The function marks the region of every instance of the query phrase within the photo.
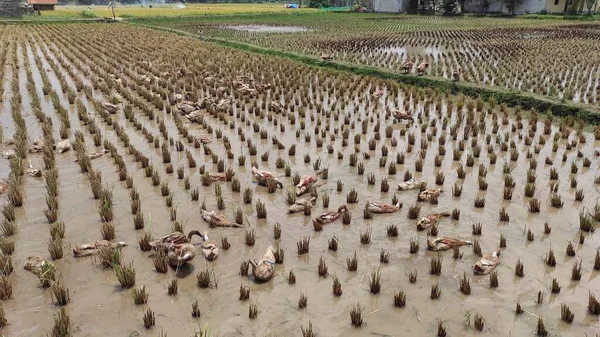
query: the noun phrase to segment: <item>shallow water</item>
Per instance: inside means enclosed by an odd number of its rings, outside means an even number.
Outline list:
[[[598,193],[593,181],[598,171],[598,160],[592,153],[599,143],[586,133],[587,143],[577,148],[593,161],[590,169],[582,168],[575,151],[567,151],[567,162],[561,162],[565,141],[560,139],[558,152],[553,154],[551,135],[538,155],[536,198],[542,202],[540,214],[529,214],[523,193],[529,161],[525,158],[529,147],[504,125],[498,133],[513,138],[520,154],[517,162],[509,162],[508,153],[499,151],[496,165],[489,165],[483,135],[478,139],[483,151],[463,181],[456,177],[457,162],[452,160],[452,150],[458,142],[448,139],[441,169],[433,165],[438,146],[437,136],[429,144],[422,172],[415,172],[416,147],[394,175],[388,175],[387,166],[379,169],[382,143],[389,147],[388,166],[398,152],[407,150],[407,140],[399,134],[403,128],[415,133],[415,145],[425,136],[416,125],[401,124],[385,118],[383,98],[379,106],[367,106],[357,99],[345,111],[359,110],[353,117],[357,125],[350,137],[361,132],[359,120],[378,115],[382,136],[375,151],[368,151],[367,142],[374,137],[373,122],[361,138],[360,150],[371,154],[369,161],[358,155],[366,171],[361,177],[347,160],[355,150],[353,144],[343,147],[339,135],[332,144],[345,155],[342,160],[315,145],[313,130],[317,123],[308,119],[299,139],[294,132],[300,125],[290,125],[286,118],[279,118],[288,131],[283,132],[271,122],[248,113],[248,118],[286,145],[287,150],[277,150],[268,139],[261,140],[250,124],[234,119],[258,147],[258,157],[248,157],[243,168],[234,160],[225,159],[226,166],[234,168],[243,190],[248,185],[254,192],[252,205],[243,204],[241,193],[231,193],[230,183],[220,183],[226,205],[224,212],[231,220],[237,207],[244,211],[246,225],[257,232],[254,247],[245,246],[243,229],[210,229],[199,217],[199,202],[193,202],[175,174],[166,174],[160,153],[120,113],[112,118],[127,130],[132,144],[146,155],[172,189],[179,221],[188,229],[206,230],[213,241],[227,235],[232,247],[213,262],[206,262],[200,254],[177,275],[172,269],[166,274],[155,273],[150,254],[139,251],[137,240],[143,232],[134,230],[129,207],[129,191],[118,180],[114,163],[108,154],[92,161],[94,168],[102,172],[103,184],[113,189],[117,240],[130,243],[123,250],[125,263],[134,262],[138,287],[145,284],[150,293],[148,305],[134,306],[130,290],[121,290],[112,271],[100,268],[92,258],[73,258],[66,246],[64,258],[56,262],[65,283],[73,293],[67,307],[77,336],[124,335],[156,336],[162,328],[172,336],[187,336],[207,324],[217,336],[301,336],[300,328],[311,323],[319,336],[435,336],[438,321],[443,320],[450,336],[532,336],[538,316],[542,316],[551,335],[578,336],[599,332],[597,317],[587,313],[588,290],[599,295],[600,281],[592,265],[598,242],[598,233],[586,234],[585,244],[578,245],[579,210],[595,206]],[[42,336],[52,328],[54,308],[49,290],[40,289],[37,277],[21,268],[23,259],[30,255],[47,256],[48,225],[44,215],[45,188],[43,179],[24,178],[25,206],[16,213],[20,229],[14,238],[17,248],[13,256],[13,298],[2,303],[10,324],[2,331],[12,336]],[[453,260],[451,251],[443,252],[442,276],[429,276],[429,259],[437,254],[425,250],[427,233],[415,231],[416,220],[407,219],[407,208],[416,203],[416,191],[394,192],[406,169],[433,189],[438,170],[447,174],[438,206],[420,202],[421,215],[460,208],[460,221],[444,219],[439,223],[439,235],[472,239],[471,224],[481,221],[484,234],[479,238],[484,255],[496,249],[502,232],[507,238],[507,248],[502,250],[498,289],[489,289],[488,277],[474,276],[470,268],[477,258],[469,247],[462,247],[463,259]],[[81,173],[73,151],[56,156],[60,180],[60,219],[66,222],[66,241],[74,245],[100,239],[100,220],[86,175]],[[322,159],[322,167],[329,167],[329,178],[318,182],[319,201],[312,211],[312,217],[345,203],[347,193],[354,187],[359,193],[359,203],[349,205],[353,223],[344,226],[340,220],[325,226],[322,232],[314,232],[310,218],[302,214],[286,215],[285,191],[293,184],[274,163],[279,155],[300,175],[312,173],[313,167],[302,160],[305,154]],[[94,117],[102,136],[116,145],[142,197],[142,211],[155,238],[170,233],[171,225],[164,198],[117,138],[113,128],[101,121],[82,92],[78,97]],[[238,274],[241,261],[260,257],[269,245],[285,248],[285,260],[269,283],[258,284]],[[184,154],[171,149],[173,167],[184,166],[193,188],[199,186],[201,203],[204,198],[208,210],[217,209],[213,186],[201,187],[198,168],[188,169]],[[284,181],[285,189],[272,194],[252,181],[250,162],[255,159],[262,169],[273,170]],[[395,192],[405,206],[398,212],[363,220],[362,213],[366,200],[389,202]],[[548,185],[550,165],[543,164],[546,156],[553,158],[561,180],[558,192],[565,203],[561,210],[550,207]],[[235,131],[207,114],[208,123],[228,137],[236,156],[248,150]],[[512,174],[517,184],[511,201],[504,201],[502,164],[507,161],[514,166]],[[578,187],[585,192],[584,202],[575,202],[568,180],[571,160],[579,164]],[[210,268],[218,279],[218,288],[198,289],[195,273]],[[366,325],[359,329],[350,326],[349,310],[360,301]],[[377,295],[369,294],[369,277],[372,269],[381,267],[382,291]],[[209,156],[182,140],[208,172],[217,171]],[[482,315],[487,325],[482,334],[464,325],[466,316]],[[477,185],[479,162],[488,166],[488,191],[479,191]],[[585,274],[579,282],[570,281],[571,263],[581,258]],[[148,307],[155,311],[157,326],[145,332],[141,318]],[[575,324],[560,323],[560,303],[568,304],[575,315]],[[297,256],[295,244],[301,236],[310,236],[310,254]],[[466,297],[459,291],[458,280],[465,272],[471,280],[472,294]],[[393,307],[393,292],[401,290],[407,294],[407,307],[399,309]],[[261,199],[269,210],[267,220],[257,220],[253,204]],[[541,261],[551,246],[556,253],[557,267],[548,267]],[[344,295],[338,298],[332,295],[332,275],[339,275]],[[167,284],[175,277],[179,278],[179,295],[167,297]],[[358,272],[348,272],[344,261],[358,252]],[[251,301],[238,301],[239,285],[251,287]],[[157,125],[134,108],[135,115],[156,135]],[[51,68],[48,75],[63,104],[67,101]],[[68,106],[74,130],[87,130],[77,119],[75,106]],[[319,257],[325,258],[330,276],[323,278],[317,275]],[[179,138],[172,115],[163,115],[170,135]],[[431,284],[439,283],[443,293],[438,301],[429,299]],[[248,320],[248,303],[258,302],[259,314],[257,320]],[[222,158],[226,158],[222,139],[214,139],[210,146]],[[578,257],[565,257],[566,240],[574,241]],[[514,277],[514,266],[519,258],[525,266],[525,278]],[[383,130],[390,124],[399,146],[392,147]],[[417,254],[409,254],[409,238],[417,237],[421,247]],[[371,229],[373,243],[362,246],[358,235]],[[555,277],[563,287],[560,294],[551,295],[548,288]],[[191,304],[197,300],[203,316],[198,320],[191,318]],[[452,197],[451,188],[457,180],[464,187],[461,198]],[[208,133],[200,124],[189,124],[189,131],[196,136]],[[328,250],[327,241],[335,235],[340,243],[337,253]],[[386,226],[398,224],[399,237],[386,237]],[[379,265],[379,253],[383,248],[391,255],[389,264]],[[308,297],[307,309],[297,310],[297,301],[302,293]],[[498,211],[505,206],[511,222],[498,222]],[[456,111],[449,115],[444,101],[441,112],[431,114],[449,116],[452,125],[456,120]],[[486,196],[485,209],[473,208],[475,197]],[[282,237],[273,241],[273,224],[281,223]],[[382,178],[389,180],[390,192],[382,193],[379,188]],[[288,285],[286,277],[291,269],[296,273],[296,285]],[[417,269],[418,283],[408,283],[408,274]],[[515,317],[514,308],[518,300],[526,313]],[[323,209],[321,195],[330,195],[329,209]],[[95,151],[89,132],[85,132],[88,151]],[[535,241],[527,242],[525,227],[534,231]],[[543,305],[534,303],[540,290],[546,294]],[[367,185],[367,174],[375,173],[376,185]],[[297,154],[289,158],[287,148],[296,143]],[[259,155],[270,150],[269,163],[261,162]],[[550,235],[542,234],[545,221],[553,228]],[[325,109],[333,103],[329,96],[322,95]],[[343,192],[335,191],[338,178],[344,182]],[[8,164],[4,160],[0,173],[8,176]],[[99,90],[93,91],[95,99],[107,99]],[[466,142],[462,163],[470,151],[470,142]],[[303,133],[312,133],[313,139],[306,144]],[[388,98],[402,103],[407,97]],[[491,117],[485,121],[491,134]],[[539,122],[536,140],[544,126]],[[37,121],[27,118],[32,128]],[[441,117],[435,123],[441,128]],[[36,161],[40,155],[29,155]]]
[[[224,28],[242,31],[258,33],[293,33],[306,32],[310,30],[304,27],[296,26],[280,26],[258,25],[236,25],[234,26],[224,26]]]

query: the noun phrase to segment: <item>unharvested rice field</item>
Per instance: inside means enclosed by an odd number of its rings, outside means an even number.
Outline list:
[[[2,165],[2,213],[0,249],[0,325],[5,336],[528,336],[593,336],[599,333],[600,257],[597,225],[600,220],[598,154],[599,129],[572,118],[559,118],[468,97],[294,63],[289,60],[253,54],[150,29],[119,23],[101,24],[0,25]],[[597,32],[588,28],[557,29],[558,34],[580,34],[572,48],[597,49],[587,41]],[[426,44],[446,37],[425,31],[407,39]],[[351,60],[361,49],[330,47],[336,57]],[[528,63],[531,50],[524,47],[510,59]],[[502,46],[506,29],[476,33],[489,34]],[[534,80],[539,65],[532,60],[528,79]],[[185,234],[195,229],[207,235],[191,237],[191,247]],[[439,67],[454,67],[448,52]],[[565,70],[563,75],[576,71],[581,80],[585,67]],[[467,48],[464,43],[452,40],[448,48]],[[508,46],[488,49],[510,55]],[[567,60],[545,59],[565,67]],[[480,45],[462,51],[472,56]],[[514,76],[514,67],[506,67],[506,76]],[[468,75],[479,79],[479,71],[469,70]]]
[[[130,5],[116,5],[115,10],[116,16],[123,18],[169,17],[223,15],[259,13],[268,13],[313,12],[317,10],[307,8],[297,9],[286,9],[283,4],[253,3],[239,3],[234,5],[226,4],[180,4],[182,3],[162,4],[154,3],[151,8],[147,2],[146,4]],[[54,11],[43,11],[39,17],[31,15],[25,17],[26,19],[43,20],[63,19],[82,18],[84,11],[99,17],[112,17],[112,10],[104,4],[91,5],[93,6],[65,5],[58,5]]]
[[[600,70],[598,66],[600,59],[600,25],[594,23],[558,20],[506,19],[482,18],[459,18],[359,15],[336,13],[319,13],[302,15],[259,15],[241,18],[235,16],[210,20],[169,20],[156,22],[156,24],[207,36],[250,43],[268,48],[316,56],[328,53],[336,61],[381,68],[397,72],[405,72],[405,63],[412,59],[413,63],[408,66],[409,73],[416,73],[419,63],[426,62],[430,65],[424,73],[433,77],[451,80],[454,72],[459,71],[459,80],[482,86],[506,90],[513,90],[596,107],[600,104]],[[273,32],[233,30],[227,28],[240,22],[264,25],[306,27],[309,31],[290,34]]]

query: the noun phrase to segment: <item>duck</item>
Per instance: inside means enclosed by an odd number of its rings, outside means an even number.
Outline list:
[[[109,152],[107,149],[103,149],[99,152],[92,152],[88,153],[88,158],[89,156],[90,160],[96,159],[100,157]]]
[[[382,90],[381,90],[378,86],[373,94],[371,94],[371,97],[376,100],[380,99],[383,95],[384,94]]]
[[[500,257],[500,251],[496,249],[491,255],[489,254],[484,255],[480,260],[473,265],[473,270],[474,274],[479,275],[486,275],[493,271],[500,262],[499,255]]]
[[[212,261],[216,260],[219,254],[219,249],[215,241],[209,241],[209,239],[206,232],[205,231],[202,237],[203,238],[203,242],[201,245],[202,252],[206,260],[211,261]]]
[[[348,211],[348,209],[346,205],[341,205],[338,209],[337,211],[331,211],[325,212],[320,215],[316,218],[312,220],[313,224],[318,224],[322,225],[327,224],[333,222],[339,218],[343,213]]]
[[[333,56],[329,54],[321,54],[320,58],[324,61],[329,61],[333,60]]]
[[[409,179],[409,180],[402,182],[398,184],[398,189],[402,191],[407,190],[412,190],[420,188],[421,184],[421,182],[416,180],[412,178]]]
[[[199,108],[197,103],[187,101],[183,101],[183,102],[177,104],[177,107],[182,115],[188,115],[194,111],[198,110],[198,108]]]
[[[34,168],[31,164],[28,165],[27,174],[27,175],[31,177],[42,177],[42,171],[43,170]]]
[[[8,184],[5,180],[1,180],[0,183],[0,195],[6,193],[6,192],[8,189]]]
[[[367,205],[368,210],[372,212],[373,213],[393,213],[401,209],[403,205],[401,202],[398,202],[394,205],[385,203],[377,202],[369,202]]]
[[[392,112],[395,120],[407,120],[414,121],[414,118],[413,118],[411,113],[402,110],[396,109],[395,108]]]
[[[419,193],[418,197],[418,201],[431,201],[433,197],[438,197],[443,191],[443,189],[427,189]]]
[[[405,74],[408,74],[411,70],[413,66],[415,61],[414,57],[412,58],[408,58],[402,65],[402,69],[403,69]]]
[[[67,139],[64,140],[59,142],[55,145],[55,148],[58,153],[63,153],[71,149],[71,144],[69,140]]]
[[[275,173],[268,171],[264,171],[260,170],[254,166],[252,168],[252,172],[253,176],[256,180],[260,186],[267,186],[268,179],[270,178],[274,180],[278,188],[283,188],[283,184],[280,180],[275,177]]]
[[[460,76],[462,72],[461,67],[458,67],[452,74],[453,80],[454,82],[458,82],[460,80]]]
[[[417,70],[418,75],[424,75],[427,70],[429,66],[429,63],[427,61],[423,61],[418,65]]]
[[[28,148],[28,152],[31,153],[38,153],[42,151],[45,143],[41,138],[37,137],[36,137],[33,142],[31,146]]]
[[[168,263],[172,268],[177,268],[183,265],[192,260],[195,256],[195,246],[189,243],[178,243],[180,244],[175,244],[168,246],[167,255]]]
[[[214,211],[209,211],[202,209],[201,211],[203,220],[208,223],[210,227],[234,227],[238,228],[243,226],[238,224],[229,222],[227,218],[222,214],[218,214],[213,210]]]
[[[207,144],[211,142],[212,142],[212,138],[210,136],[206,135],[202,135],[197,139],[203,144]]]
[[[318,179],[318,176],[328,171],[327,167],[326,169],[321,170],[313,174],[308,175],[304,175],[300,181],[295,187],[296,187],[296,192],[297,196],[299,196],[307,192],[308,192],[309,188],[315,184]]]
[[[150,246],[156,249],[158,247],[163,246],[167,246],[173,244],[189,243],[192,241],[192,237],[195,235],[202,237],[204,235],[197,230],[191,230],[186,237],[184,233],[177,231],[150,242]]]
[[[115,248],[119,247],[126,246],[126,242],[120,242],[112,243],[106,240],[101,240],[86,244],[78,246],[73,248],[73,253],[74,257],[84,257],[89,256],[96,255],[101,248],[106,247],[110,247]]]
[[[47,267],[49,267],[53,268],[54,264],[40,256],[29,256],[25,259],[24,268],[24,269],[33,273],[37,275],[39,275],[42,270]]]
[[[9,149],[5,151],[4,151],[2,155],[4,159],[11,159],[15,157],[16,155],[16,153],[14,149]]]
[[[472,245],[471,241],[467,241],[454,238],[446,237],[442,237],[434,239],[428,239],[427,242],[428,250],[433,251],[443,251],[451,249],[465,245],[471,246]]]
[[[441,218],[450,216],[450,212],[444,212],[440,213],[430,214],[423,217],[417,222],[417,229],[420,231],[424,230],[429,228],[434,224]]]
[[[89,152],[87,155],[87,157],[91,160],[96,159],[102,156],[107,153],[111,152],[110,151],[106,149],[104,149],[99,152]],[[77,157],[74,161],[74,162],[78,162],[78,158]]]
[[[316,197],[312,197],[309,199],[299,199],[292,205],[288,207],[288,213],[291,214],[303,211],[307,207],[311,207],[316,204]]]
[[[106,102],[102,104],[105,110],[111,114],[115,114],[116,113],[118,109],[117,105],[112,104],[107,102]]]
[[[248,262],[252,265],[252,272],[254,279],[260,281],[265,282],[270,280],[274,274],[275,264],[274,250],[272,246],[269,246],[266,252],[258,262],[252,259]]]
[[[226,174],[224,173],[209,173],[209,176],[213,182],[224,181],[226,181]]]

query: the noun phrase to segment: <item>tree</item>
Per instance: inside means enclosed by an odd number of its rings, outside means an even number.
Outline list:
[[[488,11],[489,7],[493,1],[494,0],[482,0],[482,9],[484,13],[487,13]]]
[[[595,9],[597,2],[597,0],[587,0],[586,2],[586,6],[588,11],[588,15],[592,15],[592,9]]]
[[[443,9],[443,14],[446,15],[451,15],[456,13],[458,4],[456,1],[457,0],[443,0],[443,5],[442,3]]]
[[[409,0],[408,2],[407,11],[408,13],[413,14],[418,12],[419,1],[417,0]]]
[[[522,1],[520,0],[504,0],[504,3],[506,7],[510,14],[515,14],[516,5],[520,3]]]

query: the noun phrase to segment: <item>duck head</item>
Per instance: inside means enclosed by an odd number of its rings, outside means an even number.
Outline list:
[[[347,206],[345,205],[341,205],[338,209],[338,213],[343,213],[347,211],[348,211]]]
[[[122,242],[117,242],[116,245],[118,247],[122,247],[127,245],[126,242],[124,242],[120,241]]]
[[[197,230],[192,230],[188,233],[187,237],[189,242],[190,241],[191,242],[192,237],[195,235],[199,236],[203,238],[204,237],[202,233],[201,233]]]

